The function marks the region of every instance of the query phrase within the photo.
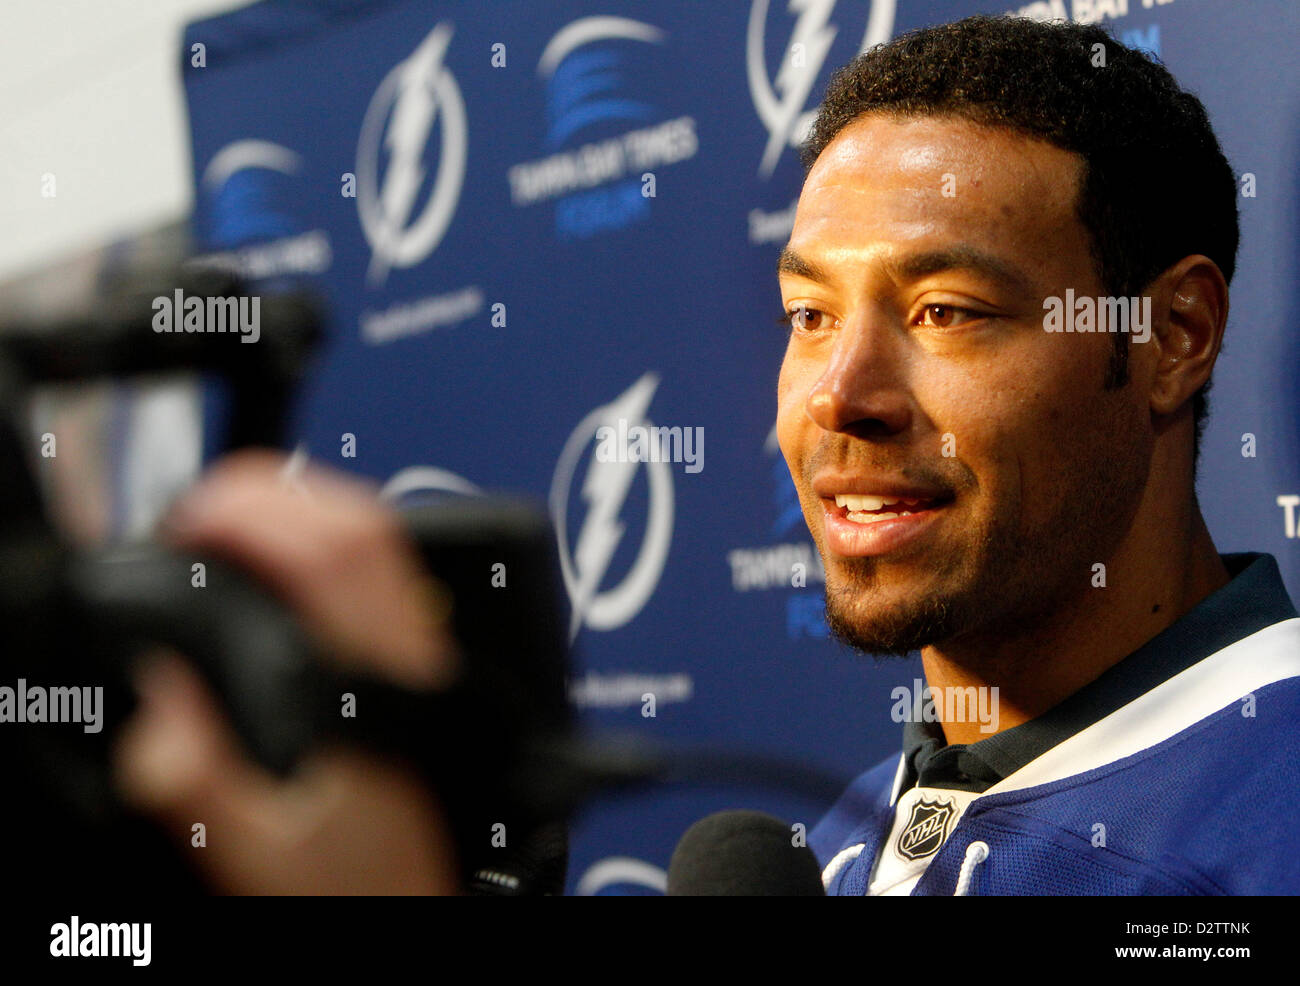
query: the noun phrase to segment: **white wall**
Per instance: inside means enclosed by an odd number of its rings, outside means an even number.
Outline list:
[[[190,20],[245,5],[248,0],[4,0],[0,23],[0,281],[79,251],[187,214],[192,204],[187,126],[179,70],[182,25]],[[42,175],[54,175],[56,196],[42,197]]]

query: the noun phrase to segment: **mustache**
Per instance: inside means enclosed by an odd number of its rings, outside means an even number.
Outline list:
[[[954,456],[925,460],[913,459],[905,463],[886,461],[881,454],[885,449],[859,442],[851,442],[839,436],[825,435],[804,462],[802,469],[805,482],[811,486],[813,478],[823,471],[834,471],[846,473],[867,472],[879,475],[897,476],[917,485],[953,494],[976,485],[976,479],[969,467]]]

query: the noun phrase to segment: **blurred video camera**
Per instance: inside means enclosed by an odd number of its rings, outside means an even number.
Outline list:
[[[53,468],[30,427],[33,396],[46,387],[183,372],[220,385],[226,406],[223,449],[282,445],[292,400],[322,333],[321,308],[305,293],[253,296],[232,274],[184,265],[164,274],[127,277],[71,314],[0,317],[0,622],[9,633],[0,668],[0,766],[10,795],[0,826],[11,861],[65,887],[129,887],[140,892],[202,889],[162,835],[118,803],[109,780],[109,755],[115,735],[136,705],[127,670],[147,645],[171,646],[191,660],[214,690],[251,756],[272,771],[287,775],[307,752],[326,740],[359,744],[417,765],[448,812],[470,891],[508,894],[561,893],[564,885],[566,819],[591,786],[591,772],[570,769],[575,736],[565,692],[567,656],[554,538],[544,512],[521,500],[464,496],[401,512],[428,571],[451,594],[452,629],[465,659],[457,683],[444,693],[416,694],[380,679],[333,670],[285,607],[249,576],[215,560],[183,557],[153,542],[78,544],[52,515],[42,470]],[[512,849],[476,852],[498,823],[510,827]],[[225,331],[187,331],[190,318],[220,318]],[[505,586],[491,584],[492,567],[503,562],[511,574]],[[207,568],[202,592],[190,584],[196,559]],[[340,695],[355,695],[356,716],[340,716]]]

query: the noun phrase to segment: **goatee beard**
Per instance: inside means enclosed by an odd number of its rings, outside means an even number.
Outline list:
[[[897,611],[866,623],[854,619],[835,601],[832,589],[828,586],[826,592],[825,618],[832,635],[846,646],[866,654],[884,657],[904,658],[926,646],[949,638],[955,633],[953,608],[946,599],[930,597],[904,611]]]

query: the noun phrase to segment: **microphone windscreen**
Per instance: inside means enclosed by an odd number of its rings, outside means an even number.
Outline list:
[[[754,811],[733,810],[715,813],[693,824],[682,837],[672,855],[667,876],[667,896],[824,896],[819,863],[808,846],[794,844],[791,827],[771,815]]]

